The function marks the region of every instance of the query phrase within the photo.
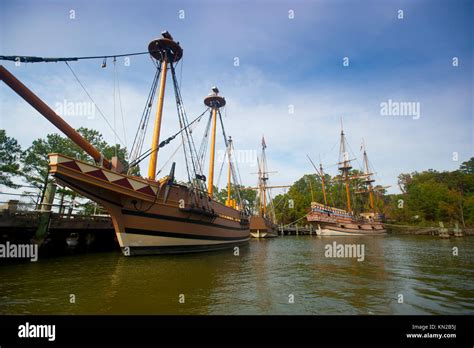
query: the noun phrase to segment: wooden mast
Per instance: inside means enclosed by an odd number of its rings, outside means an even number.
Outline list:
[[[210,159],[209,167],[208,184],[208,193],[211,198],[213,197],[213,188],[215,152],[216,135],[217,121],[217,112],[219,108],[225,106],[226,102],[224,97],[219,96],[219,91],[217,87],[212,88],[213,93],[209,94],[204,100],[204,104],[211,108],[212,126],[211,138]]]
[[[156,179],[156,172],[160,135],[165,90],[168,64],[173,64],[180,60],[182,56],[182,50],[178,43],[174,41],[171,35],[166,31],[162,33],[163,38],[154,40],[149,44],[148,49],[149,52],[152,57],[161,62],[161,73],[156,112],[152,142],[148,173],[148,177],[151,181]]]
[[[308,181],[310,188],[311,196],[311,200],[312,202],[316,201],[314,199],[314,193],[312,187],[311,179],[312,178],[308,177]]]
[[[261,216],[265,217],[266,215],[266,204],[267,206],[266,197],[267,196],[266,187],[268,178],[266,175],[266,157],[265,153],[266,145],[265,140],[263,135],[262,138],[262,145],[261,166],[261,183],[260,188],[261,186],[260,200],[262,201],[263,198],[263,211],[261,212]]]
[[[231,198],[231,165],[230,160],[229,158],[228,171],[228,182],[227,186],[228,190],[228,202],[230,202]]]
[[[267,204],[266,199],[266,190],[264,187],[263,196],[263,216],[266,217],[266,208]]]
[[[349,185],[349,172],[352,167],[350,164],[350,162],[348,154],[346,150],[346,144],[345,137],[343,129],[341,129],[341,134],[340,153],[342,156],[342,161],[340,161],[340,165],[339,169],[341,172],[343,176],[344,182],[345,180],[345,185],[347,204],[347,210],[350,214],[352,212]]]
[[[258,162],[258,172],[253,174],[258,174],[258,184],[256,187],[252,187],[253,190],[258,190],[259,204],[259,216],[266,217],[267,213],[267,191],[271,189],[281,188],[285,188],[290,187],[290,185],[286,185],[268,186],[267,182],[269,178],[268,175],[270,173],[278,173],[275,171],[268,171],[266,163],[266,155],[265,150],[267,146],[263,135],[262,138],[262,147],[261,158]],[[269,202],[272,203],[270,195],[268,197]]]
[[[262,191],[263,193],[262,184],[262,175],[261,162],[257,163],[259,164],[258,177],[259,177],[258,182],[258,186],[259,204],[259,215],[262,216],[263,216],[263,204]],[[258,158],[257,159],[258,161]]]
[[[323,168],[321,162],[320,165],[320,174],[322,186],[323,195],[324,199],[325,205],[328,206],[326,193],[325,182]]]
[[[363,145],[363,150],[364,148],[363,157],[365,173],[367,176],[364,182],[366,183],[368,192],[369,192],[369,202],[371,210],[375,213],[375,209],[374,196],[372,183],[376,180],[371,179],[371,174],[373,174],[369,172],[368,157],[366,151],[364,143]]]
[[[328,206],[327,202],[327,198],[325,185],[325,181],[323,168],[321,163],[321,161],[319,166],[320,168],[318,172],[318,170],[311,158],[307,153],[307,157],[312,165],[314,169],[317,174],[321,179],[322,188],[325,205]],[[312,200],[314,201],[313,197]]]
[[[213,197],[213,185],[214,171],[215,163],[214,165],[215,157],[215,143],[216,137],[217,115],[217,109],[216,107],[212,107],[211,113],[212,121],[211,141],[210,154],[209,171],[208,180],[208,193],[210,197]]]
[[[151,180],[155,180],[157,162],[160,134],[162,119],[162,114],[166,81],[167,71],[167,67],[168,61],[165,55],[161,66],[162,70],[160,80],[159,93],[157,103],[157,108],[156,112],[152,142],[150,160],[148,174],[148,178]]]
[[[229,206],[231,203],[231,156],[231,148],[232,140],[230,136],[229,135],[228,144],[228,162],[229,160],[228,167],[228,180],[227,187],[228,195],[227,200]]]

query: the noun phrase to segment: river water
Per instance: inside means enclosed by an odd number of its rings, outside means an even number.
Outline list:
[[[0,314],[474,314],[474,238],[468,237],[444,240],[429,236],[401,236],[389,235],[374,237],[336,237],[288,236],[267,240],[251,240],[248,246],[240,248],[240,256],[235,256],[233,250],[211,253],[165,256],[125,257],[118,252],[76,255],[11,265],[0,265]],[[355,258],[331,258],[325,256],[326,246],[332,242],[364,245],[364,261],[359,261]],[[455,246],[459,255],[452,255]]]

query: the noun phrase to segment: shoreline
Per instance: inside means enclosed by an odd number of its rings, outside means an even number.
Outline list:
[[[425,227],[409,225],[385,224],[384,224],[387,228],[389,234],[399,234],[404,235],[402,234],[415,235],[438,235],[439,233],[440,227],[431,226]],[[474,236],[474,228],[460,228],[464,236]],[[452,227],[445,228],[450,232],[454,231]]]

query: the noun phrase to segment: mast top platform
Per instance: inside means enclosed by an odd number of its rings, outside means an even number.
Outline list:
[[[204,98],[204,104],[209,107],[214,108],[214,107],[218,108],[222,107],[226,105],[226,102],[224,97],[219,96],[219,90],[216,86],[212,88],[212,93],[208,95],[208,96]]]
[[[183,49],[180,47],[179,42],[175,42],[171,34],[167,31],[163,31],[162,34],[163,38],[158,38],[151,41],[148,46],[148,51],[152,57],[159,61],[163,61],[167,54],[171,62],[178,62],[182,57],[183,53]]]

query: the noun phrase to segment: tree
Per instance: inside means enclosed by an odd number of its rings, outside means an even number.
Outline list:
[[[17,188],[20,187],[12,182],[12,177],[19,175],[19,160],[21,152],[21,148],[16,139],[7,136],[5,130],[0,130],[0,184],[13,188]]]
[[[306,220],[302,219],[308,212],[311,206],[311,202],[314,201],[323,202],[323,196],[321,182],[320,178],[315,174],[306,174],[295,182],[289,189],[287,193],[278,195],[274,199],[275,212],[276,218],[279,223],[288,224],[298,220],[300,224],[307,224]]]
[[[431,169],[421,172],[416,172],[409,174],[399,174],[399,181],[400,187],[403,193],[402,195],[392,195],[388,211],[388,215],[397,221],[404,222],[410,222],[419,221],[420,223],[427,222],[435,223],[441,221],[453,224],[459,221],[463,226],[470,225],[474,222],[474,209],[471,208],[474,192],[474,173],[473,166],[474,162],[472,158],[470,160],[461,164],[460,169],[450,172],[446,171],[440,172]],[[400,208],[400,199],[403,203]]]
[[[412,176],[409,174],[403,174],[403,173],[398,176],[398,185],[402,193],[406,193],[407,191],[407,187],[410,183],[412,179]]]
[[[474,174],[474,157],[471,157],[470,160],[467,161],[462,163],[460,167],[460,169],[463,173],[468,174]]]
[[[23,165],[22,174],[26,181],[40,190],[44,190],[47,181],[49,170],[48,154],[53,153],[60,153],[67,156],[90,163],[94,162],[92,158],[83,150],[71,140],[58,134],[48,134],[45,139],[37,139],[33,141],[32,145],[23,152],[21,156],[21,161]],[[118,144],[114,146],[108,145],[101,134],[98,131],[82,127],[76,130],[100,152],[107,158],[117,155],[126,168],[128,165],[126,148],[122,148]],[[59,189],[58,192],[63,196],[76,197],[76,193],[68,189]],[[139,170],[137,166],[135,172]]]
[[[290,188],[287,194],[276,196],[274,201],[283,202],[282,204],[276,204],[275,209],[277,220],[281,223],[287,224],[298,220],[300,225],[308,223],[303,217],[309,212],[312,201],[325,204],[321,177],[315,174],[306,174],[295,182]],[[350,179],[351,202],[351,207],[355,214],[369,210],[368,197],[363,181],[363,173],[355,169],[349,172],[349,176],[354,178]],[[344,179],[339,175],[332,177],[326,173],[324,178],[327,202],[330,207],[347,208],[347,197],[345,189]],[[376,203],[377,211],[381,212],[385,210],[382,204],[385,202],[384,191],[377,192]],[[357,192],[361,194],[353,194]]]
[[[22,153],[23,175],[27,182],[40,189],[42,188],[49,171],[48,153],[61,153],[67,156],[76,157],[77,153],[69,139],[61,137],[59,134],[48,134],[45,139],[40,139],[34,140],[31,146]]]
[[[252,210],[254,208],[256,197],[256,192],[254,189],[240,185],[237,186],[240,193],[240,196],[244,202],[245,201],[248,208]],[[228,194],[227,187],[223,188],[224,189],[219,190],[217,186],[214,186],[215,198],[218,201],[224,204],[228,198]],[[236,187],[232,184],[231,191],[231,198],[238,200],[236,193]]]
[[[71,140],[58,134],[48,134],[45,139],[40,139],[34,140],[31,146],[23,152],[22,156],[23,170],[25,179],[33,185],[37,187],[42,187],[49,170],[48,159],[48,154],[53,153],[59,153],[86,162],[93,163],[93,159],[83,150]],[[77,131],[90,143],[107,158],[110,158],[116,154],[122,163],[126,166],[128,166],[126,159],[126,149],[119,146],[121,145],[109,146],[98,131],[80,127]]]

